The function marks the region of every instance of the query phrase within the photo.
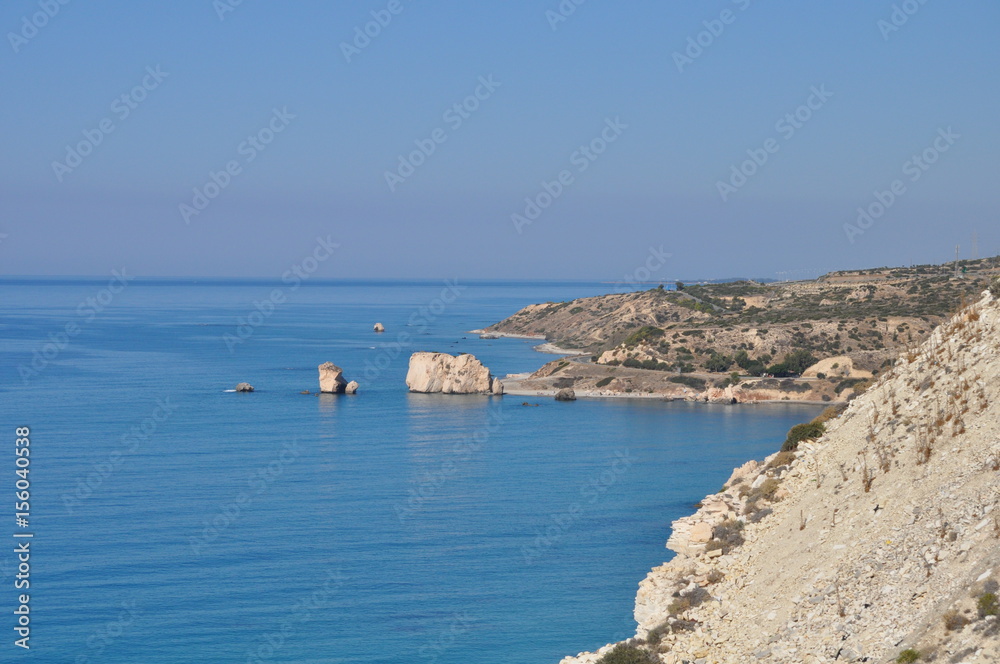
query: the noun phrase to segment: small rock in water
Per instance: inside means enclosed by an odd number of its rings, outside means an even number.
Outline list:
[[[235,387],[236,392],[254,392],[254,387],[248,383],[242,382]]]

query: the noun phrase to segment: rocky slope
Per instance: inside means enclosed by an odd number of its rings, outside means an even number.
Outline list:
[[[990,293],[937,329],[922,346],[901,356],[867,392],[825,423],[826,433],[791,450],[738,468],[722,491],[705,499],[697,513],[675,523],[668,545],[678,555],[654,570],[640,584],[636,602],[637,638],[620,648],[638,649],[657,662],[711,664],[929,661],[977,664],[1000,661],[997,591],[1000,573],[1000,302]],[[593,664],[612,651],[611,647],[563,660],[563,664]]]

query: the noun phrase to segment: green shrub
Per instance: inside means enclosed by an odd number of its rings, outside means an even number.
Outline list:
[[[599,388],[603,387],[611,383],[614,377],[606,377],[596,382],[596,387]]]
[[[840,392],[846,389],[855,387],[857,385],[865,382],[865,379],[855,378],[848,378],[839,382],[835,388],[834,387],[834,392],[839,395]]]
[[[984,618],[987,616],[994,616],[998,615],[998,609],[1000,609],[998,605],[998,599],[996,593],[988,592],[980,596],[977,603],[978,614],[980,618]]]
[[[705,363],[705,368],[709,371],[715,373],[722,373],[728,371],[733,362],[732,358],[723,355],[713,354]]]
[[[995,297],[1000,298],[1000,277],[996,278],[992,283],[989,288],[991,294]]]
[[[813,421],[813,422],[796,425],[791,428],[781,449],[782,452],[790,452],[796,450],[801,441],[818,438],[825,433],[825,428],[824,424]]]
[[[655,664],[659,661],[653,654],[646,650],[630,644],[620,643],[613,649],[598,660],[597,664]]]
[[[899,664],[911,664],[919,660],[921,656],[920,652],[912,648],[901,651],[895,661]]]
[[[641,343],[646,341],[660,338],[664,335],[664,331],[659,328],[651,326],[643,326],[626,338],[623,342],[626,347],[633,347]]]
[[[696,377],[682,376],[675,376],[668,378],[668,381],[679,384],[699,390],[704,390],[706,385],[705,381]]]

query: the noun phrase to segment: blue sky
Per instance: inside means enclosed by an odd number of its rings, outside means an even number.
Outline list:
[[[312,252],[319,235],[341,245],[318,277],[620,279],[644,264],[652,248],[672,254],[652,279],[811,276],[833,269],[950,260],[958,243],[968,257],[973,232],[978,232],[980,256],[1000,253],[997,219],[1000,91],[998,85],[1000,5],[985,0],[881,2],[804,3],[718,0],[696,3],[584,1],[554,1],[489,3],[398,1],[264,3],[259,0],[150,3],[8,0],[0,9],[0,75],[5,123],[0,150],[0,275],[102,275],[123,266],[139,276],[278,276]],[[183,214],[204,187],[233,161],[236,172],[198,214]],[[530,200],[542,203],[563,171],[568,182],[530,224],[523,223]],[[435,148],[411,173],[398,162],[418,148],[416,140]],[[348,55],[343,50],[374,19],[385,22]],[[68,171],[67,150],[82,142],[97,143]],[[885,211],[861,229],[857,207]],[[935,162],[914,168],[911,158],[926,152]],[[798,111],[794,133],[777,123]],[[603,152],[582,157],[578,150],[592,142]],[[390,189],[385,172],[407,173]],[[471,96],[463,118],[451,109]],[[742,164],[749,177],[729,179]]]

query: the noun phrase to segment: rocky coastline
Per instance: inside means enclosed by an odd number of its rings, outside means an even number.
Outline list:
[[[666,544],[675,557],[651,571],[638,587],[634,616],[638,628],[634,639],[562,660],[561,664],[597,664],[605,662],[660,662],[666,664],[813,664],[841,662],[946,662],[972,664],[1000,661],[1000,634],[997,599],[1000,576],[1000,346],[1000,303],[987,292],[981,300],[936,329],[924,344],[906,352],[862,396],[825,414],[821,430],[760,462],[750,461],[734,471],[722,490],[703,499],[696,513],[675,521]]]

